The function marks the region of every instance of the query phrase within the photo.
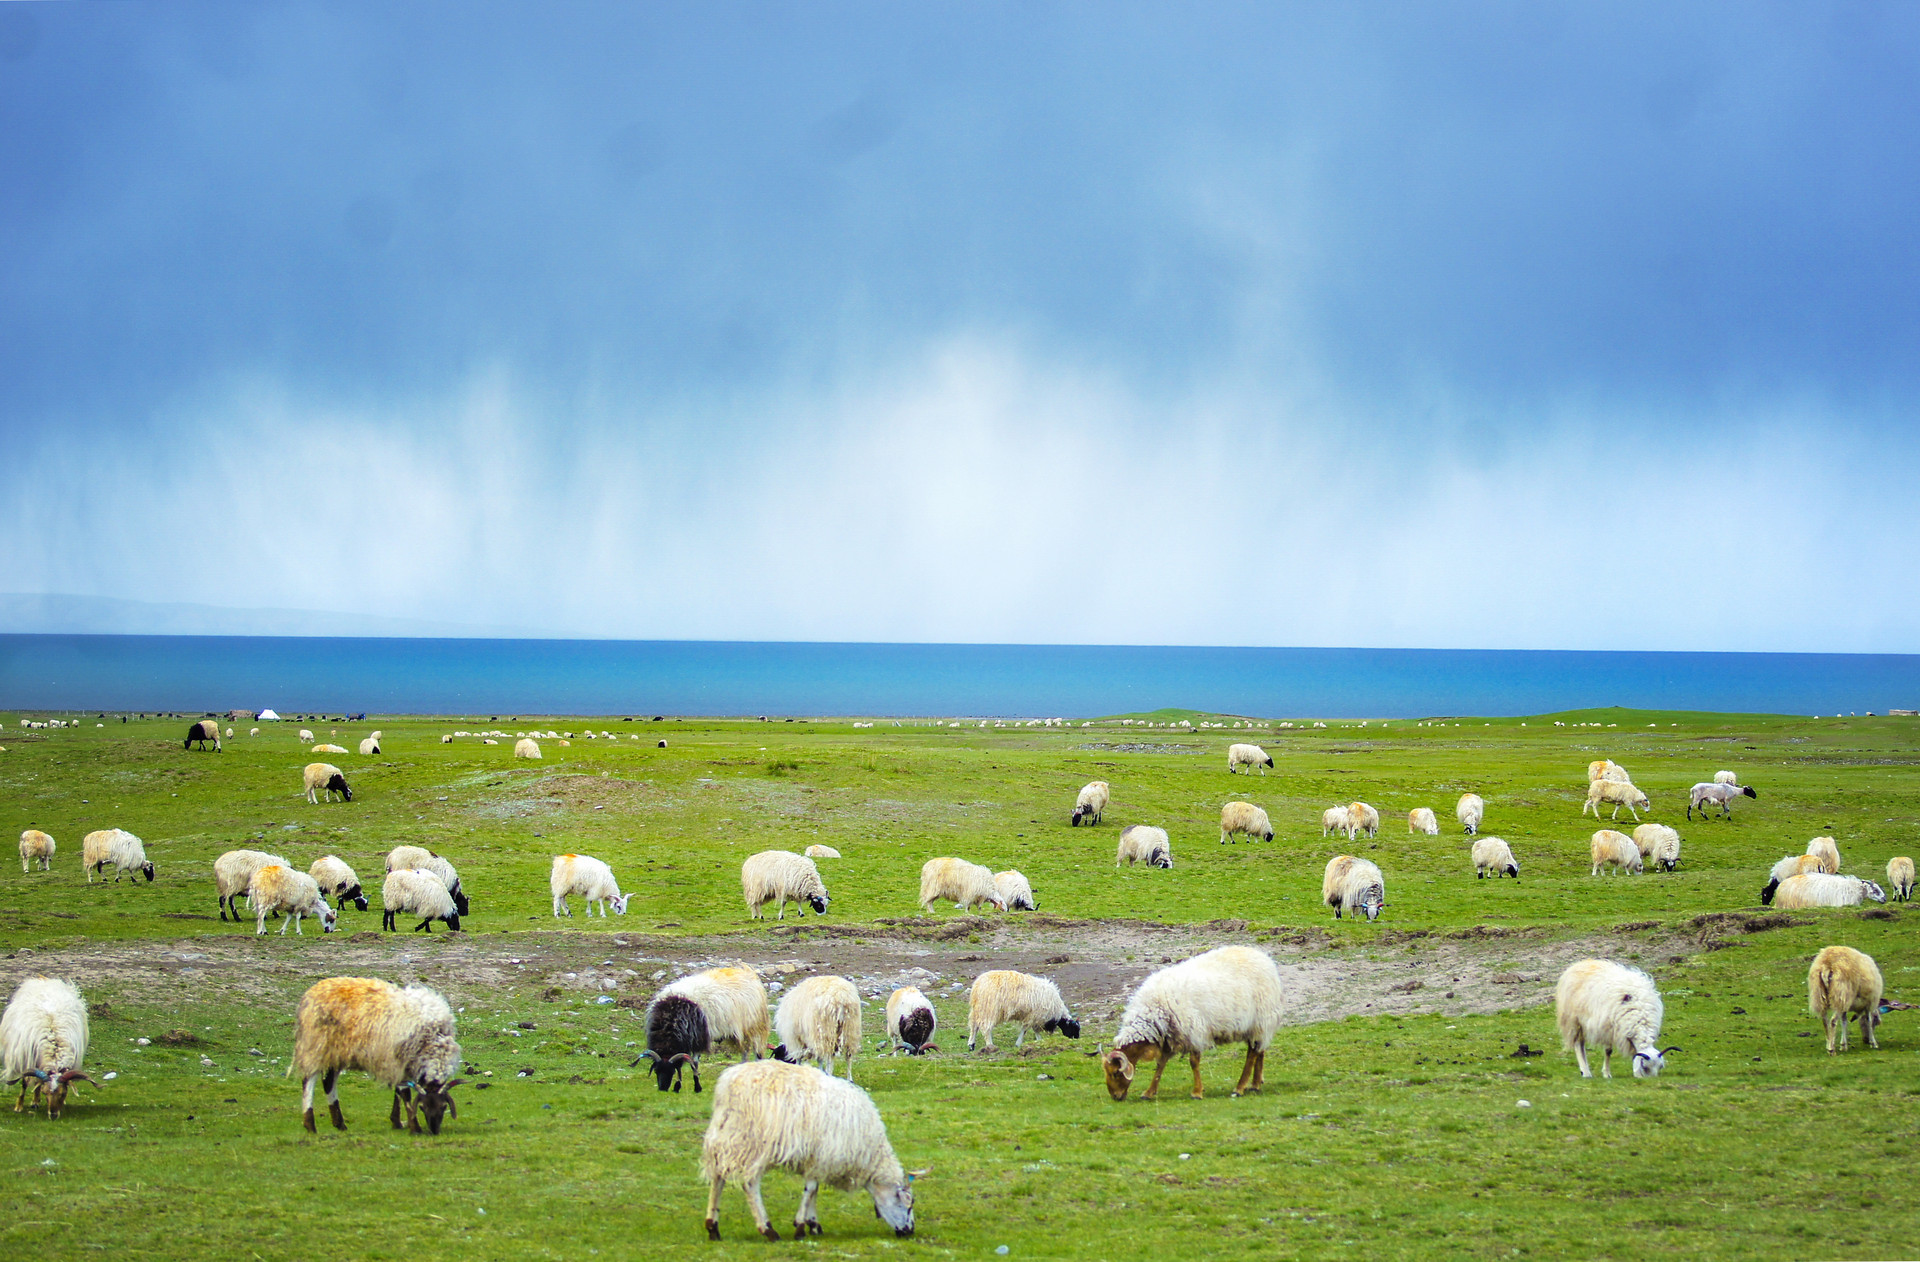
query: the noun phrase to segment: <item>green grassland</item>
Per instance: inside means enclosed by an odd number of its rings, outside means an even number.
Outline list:
[[[1920,999],[1916,917],[1898,905],[1747,920],[1772,861],[1831,833],[1850,872],[1884,881],[1887,858],[1920,850],[1920,721],[1602,711],[1528,718],[1185,730],[1220,717],[1183,711],[1063,728],[690,720],[624,722],[523,716],[305,724],[348,748],[377,726],[384,753],[332,755],[356,791],[352,804],[305,802],[295,721],[244,729],[218,754],[181,751],[185,719],[23,732],[7,713],[0,773],[7,837],[36,826],[59,840],[51,874],[0,866],[0,947],[8,981],[58,962],[119,961],[92,984],[94,1076],[59,1122],[8,1113],[0,1124],[0,1170],[11,1182],[0,1257],[322,1255],[421,1258],[735,1257],[802,1248],[819,1256],[1110,1257],[1902,1256],[1914,1216],[1920,1013],[1890,1014],[1877,1050],[1829,1058],[1805,1002],[1805,968],[1821,945],[1846,942],[1876,957],[1893,996]],[[822,1193],[822,1239],[764,1244],[733,1189],[722,1209],[723,1245],[705,1243],[697,1155],[708,1096],[660,1094],[629,1061],[650,973],[683,939],[701,952],[767,960],[839,934],[963,978],[1028,941],[1071,942],[1103,921],[1179,925],[1181,943],[1262,942],[1296,962],[1405,961],[1429,1003],[1286,1025],[1275,1040],[1264,1095],[1228,1099],[1238,1055],[1209,1057],[1206,1100],[1189,1100],[1175,1069],[1159,1102],[1109,1102],[1088,1053],[1114,1026],[1106,997],[1080,996],[1086,1038],[966,1054],[964,995],[940,991],[941,1055],[859,1061],[904,1164],[920,1170],[917,1237],[895,1242],[860,1195]],[[297,1085],[281,1077],[300,990],[374,952],[380,976],[435,980],[458,1005],[474,1086],[438,1138],[389,1132],[381,1091],[359,1075],[343,1078],[346,1134],[300,1132]],[[1592,937],[1625,943],[1667,995],[1665,1042],[1682,1046],[1658,1081],[1583,1081],[1558,1046],[1550,1007],[1449,1003],[1436,952],[1467,949],[1519,971],[1550,947]],[[260,938],[215,918],[212,859],[243,844],[308,862],[335,852],[361,872],[375,906],[342,915],[342,934]],[[1621,761],[1686,844],[1675,874],[1589,877],[1584,765],[1597,756]],[[467,934],[359,936],[377,928],[382,855],[404,841],[450,856],[474,899]],[[970,921],[948,941],[918,933],[918,866],[941,853],[1026,873],[1043,914]],[[1347,843],[1320,837],[1321,808],[1359,798],[1381,810],[1381,835],[1352,843],[1386,872],[1389,906],[1378,925],[1335,923],[1319,901],[1321,866]],[[748,853],[818,842],[845,856],[821,865],[834,899],[825,921],[749,922],[737,873]],[[496,956],[557,949],[637,967],[616,1005],[533,970],[480,985],[450,955],[478,944]],[[633,897],[627,917],[554,922],[545,881],[552,855],[569,850],[607,859]],[[158,881],[86,884],[78,860],[82,834],[115,825],[144,838]],[[1488,799],[1484,831],[1509,840],[1523,879],[1476,882],[1451,804],[1469,788]],[[1725,821],[1684,820],[1685,789],[1726,767],[1759,790]],[[1114,869],[1116,834],[1130,821],[1164,825],[1174,839],[1174,870]],[[1218,809],[1236,795],[1267,808],[1274,843],[1218,845]],[[445,731],[573,730],[537,764]],[[1075,791],[1095,777],[1114,786],[1102,827],[1068,827]],[[1225,747],[1255,738],[1276,757],[1270,774],[1228,776]],[[785,1227],[799,1186],[781,1173],[768,1177],[768,1211]],[[1409,836],[1406,810],[1434,807],[1444,835]],[[209,973],[192,962],[216,946],[249,966]],[[1117,960],[1161,957],[1143,929],[1138,952],[1102,946]]]

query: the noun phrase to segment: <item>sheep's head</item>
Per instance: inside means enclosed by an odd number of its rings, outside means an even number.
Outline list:
[[[1384,892],[1377,886],[1370,886],[1360,897],[1359,908],[1370,922],[1376,920],[1384,907]]]
[[[830,899],[823,893],[809,896],[808,901],[815,913],[823,915],[827,912]]]
[[[910,1237],[914,1231],[912,1183],[914,1176],[908,1175],[905,1183],[897,1184],[874,1183],[868,1187],[874,1203],[876,1216],[893,1228],[897,1237]]]
[[[1003,913],[1008,910],[1008,905],[1006,899],[996,892],[987,897],[986,901],[995,910]]]
[[[1149,865],[1165,869],[1171,869],[1173,863],[1170,853],[1164,850],[1156,850],[1149,858]]]
[[[1771,905],[1776,891],[1780,883],[1778,879],[1771,879],[1762,889],[1760,898],[1763,905]]]
[[[61,1115],[67,1094],[72,1084],[77,1081],[93,1081],[85,1074],[76,1070],[66,1070],[51,1074],[43,1070],[34,1074],[40,1081],[47,1095],[48,1117],[55,1120]]]
[[[450,931],[460,931],[460,927],[461,914],[457,911],[443,919]]]
[[[1074,810],[1069,825],[1077,827],[1081,822],[1083,818],[1090,817],[1092,813],[1091,808],[1087,806],[1077,806]]]
[[[1741,792],[1743,795],[1757,800],[1757,793],[1751,786],[1741,786]]]
[[[616,914],[625,915],[627,911],[627,904],[632,894],[618,895],[609,900]]]
[[[155,878],[155,865],[149,861],[143,864],[141,870],[148,883],[152,883]]]
[[[1061,1018],[1050,1019],[1043,1025],[1043,1029],[1049,1032],[1057,1031],[1070,1039],[1079,1039],[1081,1031],[1080,1023],[1069,1015]]]
[[[1505,874],[1516,879],[1519,877],[1517,863],[1509,863],[1504,870]]]
[[[1140,1059],[1154,1059],[1155,1051],[1150,1047],[1136,1047],[1128,1050],[1136,1051],[1137,1055],[1130,1056],[1127,1051],[1116,1047],[1100,1054],[1106,1085],[1111,1098],[1116,1101],[1125,1101],[1135,1075],[1135,1060]]]
[[[1263,840],[1269,842],[1273,841],[1275,835],[1270,828],[1263,834]]]
[[[462,916],[470,914],[470,902],[467,895],[457,886],[449,893],[454,902],[457,915]]]
[[[452,1088],[462,1084],[465,1080],[455,1079],[445,1083],[427,1082],[420,1085],[419,1107],[424,1114],[428,1132],[437,1135],[440,1131],[443,1119],[449,1115],[457,1120],[457,1108],[450,1094]]]
[[[697,1063],[689,1053],[678,1053],[664,1059],[650,1049],[641,1054],[640,1059],[652,1060],[652,1071],[656,1078],[658,1089],[663,1092],[671,1089],[677,1093],[681,1088],[681,1076],[686,1066],[694,1064],[696,1076],[696,1091],[698,1090]]]
[[[776,1061],[788,1064],[799,1064],[799,1057],[791,1053],[785,1044],[781,1043],[771,1049],[771,1054]]]
[[[326,791],[340,793],[345,801],[352,801],[352,793],[345,780],[343,775],[335,774],[329,780],[326,786]]]
[[[1862,893],[1865,898],[1876,903],[1886,903],[1886,897],[1884,890],[1877,882],[1870,880],[1862,880]]]
[[[1665,1054],[1682,1049],[1676,1046],[1644,1052],[1635,1051],[1633,1055],[1633,1073],[1636,1078],[1656,1077],[1665,1066]]]

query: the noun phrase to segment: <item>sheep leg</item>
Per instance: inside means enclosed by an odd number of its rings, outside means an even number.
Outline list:
[[[1023,1025],[1016,1026],[1016,1050],[1018,1050],[1023,1046],[1024,1036],[1027,1031],[1027,1027]]]
[[[1193,1078],[1192,1098],[1197,1099],[1203,1098],[1203,1091],[1200,1067],[1201,1057],[1198,1052],[1189,1054]]]
[[[1589,1062],[1584,1044],[1577,1042],[1574,1046],[1574,1050],[1582,1078],[1592,1078],[1593,1074]]]
[[[1232,1093],[1233,1097],[1239,1097],[1249,1089],[1249,1082],[1253,1078],[1259,1054],[1250,1043],[1247,1048],[1245,1061],[1238,1081]]]
[[[303,1087],[302,1107],[303,1111],[302,1126],[310,1134],[316,1133],[313,1106],[314,1085],[319,1075],[315,1073],[306,1077]]]
[[[339,1102],[337,1085],[339,1073],[338,1067],[328,1070],[322,1080],[322,1086],[328,1099],[330,1119],[336,1130],[345,1131],[346,1123]],[[309,1105],[307,1116],[311,1117],[311,1109]]]
[[[395,1129],[402,1129],[402,1123],[400,1119],[402,1094],[404,1089],[396,1088],[394,1092],[390,1113],[390,1128]]]
[[[721,1239],[719,1231],[718,1217],[720,1200],[725,1183],[724,1178],[716,1176],[710,1180],[710,1193],[705,1222],[709,1241],[717,1242]]]
[[[415,927],[414,932],[426,931],[429,935],[432,933],[431,926],[431,917],[422,920],[420,924]]]
[[[279,932],[279,936],[285,936],[288,928],[292,926],[297,928],[301,917],[299,913],[290,913]],[[303,936],[303,930],[300,930],[300,936]]]
[[[777,1241],[781,1238],[778,1232],[770,1224],[764,1205],[761,1190],[761,1174],[757,1172],[743,1180],[742,1187],[755,1220],[757,1230],[769,1241]]]
[[[1878,1013],[1872,1008],[1867,1009],[1860,1017],[1863,1039],[1869,1048],[1877,1050],[1878,1046],[1875,1034],[1875,1028],[1878,1022]]]
[[[1602,1061],[1603,1061],[1601,1074],[1602,1078],[1610,1080],[1611,1076],[1610,1069],[1611,1047],[1610,1045],[1602,1049]]]
[[[794,1221],[795,1239],[799,1240],[810,1234],[816,1236],[823,1234],[817,1218],[817,1197],[819,1185],[819,1179],[809,1179],[804,1183],[801,1202]]]
[[[1157,1100],[1157,1092],[1161,1077],[1170,1056],[1163,1053],[1156,1056],[1156,1069],[1152,1080],[1143,1098],[1150,1101]]]

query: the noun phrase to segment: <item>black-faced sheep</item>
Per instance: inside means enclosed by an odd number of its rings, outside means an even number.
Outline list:
[[[323,763],[312,763],[305,767],[303,773],[304,794],[309,802],[317,804],[323,794],[329,802],[337,792],[343,801],[351,802],[352,793],[340,769],[332,765]]]
[[[1729,818],[1731,802],[1740,795],[1757,799],[1757,792],[1751,787],[1728,783],[1707,782],[1693,785],[1690,791],[1686,818],[1691,819],[1694,810],[1700,810],[1703,820],[1708,818],[1709,809],[1716,804],[1721,810],[1721,818]]]
[[[743,862],[741,872],[743,896],[751,918],[761,919],[765,904],[778,904],[778,919],[783,920],[786,902],[796,903],[797,915],[803,918],[809,905],[820,916],[827,912],[830,900],[815,863],[804,856],[787,851],[772,850],[756,853]]]
[[[1865,901],[1883,904],[1886,900],[1885,892],[1876,882],[1848,875],[1815,873],[1794,876],[1782,881],[1775,892],[1772,905],[1782,910],[1796,910],[1829,907],[1859,906]]]
[[[957,857],[946,856],[928,860],[922,867],[919,894],[919,901],[923,911],[931,913],[936,902],[944,899],[953,901],[959,909],[969,909],[984,903],[1003,913],[1008,909],[1000,893],[991,870]]]
[[[1145,862],[1148,866],[1170,869],[1173,865],[1169,837],[1164,829],[1146,825],[1131,825],[1122,830],[1119,838],[1116,855],[1116,867],[1124,863],[1130,866],[1137,862]]]
[[[1470,836],[1476,834],[1484,817],[1485,807],[1484,801],[1478,794],[1466,793],[1461,796],[1456,805],[1456,817]]]
[[[1231,836],[1246,835],[1251,840],[1273,841],[1274,833],[1266,813],[1263,809],[1251,803],[1242,801],[1230,801],[1224,804],[1221,814],[1221,843],[1226,844]]]
[[[219,920],[226,921],[230,911],[234,923],[242,922],[238,909],[238,899],[247,896],[254,874],[262,868],[271,864],[287,865],[285,858],[266,852],[248,849],[239,849],[222,853],[214,862]]]
[[[127,872],[140,872],[150,884],[155,878],[155,866],[147,859],[141,839],[125,830],[116,828],[89,832],[83,839],[83,867],[91,884],[96,873],[104,877],[104,869],[109,863],[116,868],[116,884]]]
[[[417,983],[403,989],[376,978],[336,977],[317,982],[305,992],[297,1008],[294,1048],[286,1074],[303,1078],[303,1129],[314,1133],[313,1095],[316,1081],[323,1085],[335,1129],[347,1128],[336,1091],[339,1072],[360,1069],[393,1091],[390,1126],[400,1130],[403,1103],[408,1131],[421,1134],[420,1116],[424,1114],[428,1133],[439,1134],[444,1116],[458,1116],[450,1091],[464,1081],[454,1077],[461,1062],[453,1012],[442,995]]]
[[[1231,774],[1245,767],[1250,773],[1256,767],[1262,768],[1262,772],[1274,766],[1274,760],[1258,745],[1237,743],[1230,746],[1228,753],[1228,769]]]
[[[937,1025],[937,1016],[932,1004],[918,988],[909,986],[896,989],[890,995],[885,1009],[887,1038],[892,1045],[914,1055],[924,1054],[927,1050],[936,1050],[931,1041]]]
[[[1016,869],[994,873],[995,888],[1008,911],[1022,910],[1031,911],[1038,910],[1031,886],[1026,877]]]
[[[1495,878],[1505,875],[1518,879],[1518,867],[1510,848],[1504,840],[1494,835],[1475,839],[1470,856],[1478,879],[1486,877],[1490,872]]]
[[[218,723],[211,720],[204,720],[193,723],[183,743],[183,749],[191,749],[197,742],[203,752],[206,748],[210,741],[216,752],[221,752],[221,735]]]
[[[986,1052],[998,1051],[993,1042],[993,1029],[1002,1022],[1012,1021],[1018,1024],[1016,1047],[1022,1046],[1026,1032],[1040,1033],[1058,1031],[1070,1039],[1079,1039],[1080,1026],[1065,1004],[1055,983],[1048,979],[1011,970],[990,970],[979,975],[971,986],[969,1001],[968,1048],[974,1050],[977,1036],[984,1034]]]
[[[1651,866],[1671,873],[1678,865],[1681,849],[1681,839],[1677,831],[1666,825],[1647,823],[1635,828],[1632,837],[1642,856],[1643,866]]]
[[[1101,823],[1106,806],[1110,803],[1110,785],[1104,781],[1093,781],[1084,786],[1077,796],[1076,805],[1070,820],[1070,825],[1077,826],[1084,822],[1091,826]]]
[[[459,931],[462,914],[440,877],[432,872],[414,869],[403,869],[388,874],[383,884],[383,930],[397,930],[397,918],[401,913],[423,917],[413,931],[430,933],[433,920],[445,921],[450,931]]]
[[[309,874],[316,882],[323,894],[335,898],[337,907],[343,911],[350,901],[361,911],[368,910],[369,902],[353,869],[337,856],[327,855],[315,861],[309,869]]]

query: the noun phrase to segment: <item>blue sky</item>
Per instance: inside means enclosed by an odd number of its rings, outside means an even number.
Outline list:
[[[203,5],[0,4],[0,491],[15,513],[0,591],[294,609],[627,637],[1782,650],[1920,651],[1915,411],[1920,381],[1920,9],[1909,5],[699,5]]]

